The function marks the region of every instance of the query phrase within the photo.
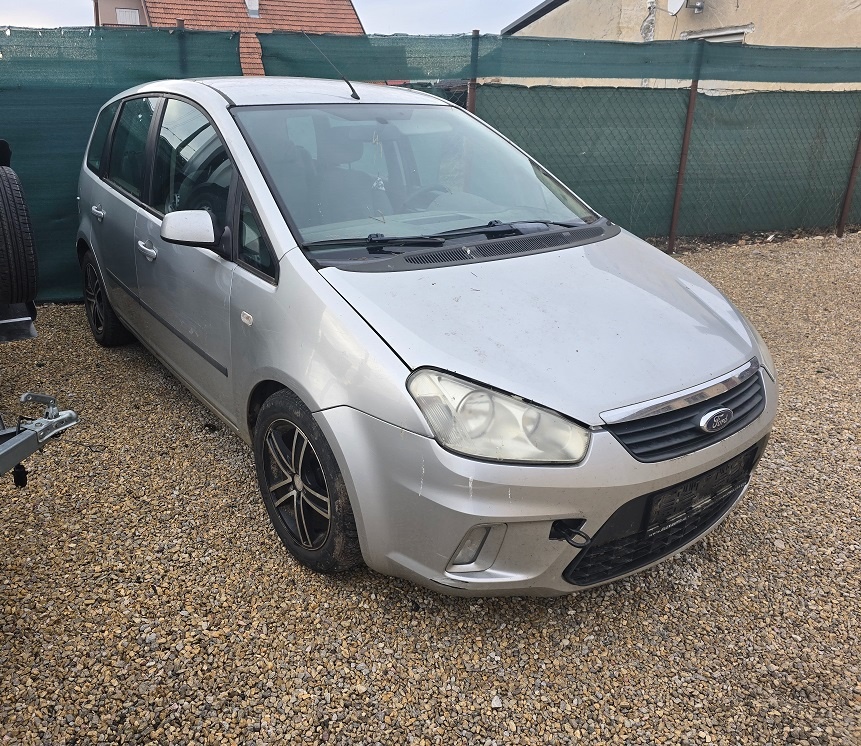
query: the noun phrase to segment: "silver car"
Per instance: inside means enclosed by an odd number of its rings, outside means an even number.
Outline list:
[[[105,104],[95,125],[80,176],[77,249],[83,272],[86,314],[96,341],[109,347],[136,337],[253,448],[260,491],[277,534],[300,563],[323,573],[359,564],[451,594],[564,594],[628,575],[683,549],[716,526],[743,495],[769,436],[777,401],[774,365],[762,340],[734,306],[704,279],[594,212],[543,167],[479,119],[435,97],[395,88],[322,80],[229,78],[156,82],[127,91]]]

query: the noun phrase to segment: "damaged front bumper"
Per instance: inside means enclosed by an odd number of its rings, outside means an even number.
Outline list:
[[[403,577],[443,593],[457,595],[559,595],[594,586],[640,571],[692,544],[718,525],[745,492],[753,469],[764,448],[776,410],[776,386],[768,380],[765,410],[754,422],[721,441],[685,456],[656,463],[637,462],[608,430],[595,429],[586,459],[574,466],[528,466],[477,461],[445,451],[432,438],[412,433],[350,408],[340,407],[318,412],[315,416],[335,452],[349,493],[366,565],[384,574]],[[600,550],[610,569],[574,570],[586,554]],[[630,537],[639,532],[648,542],[646,551]],[[640,558],[621,557],[622,552],[639,552]],[[680,523],[679,515],[686,515],[687,525]]]

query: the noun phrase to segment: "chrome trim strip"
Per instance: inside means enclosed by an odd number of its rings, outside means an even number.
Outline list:
[[[745,364],[725,375],[697,386],[656,399],[602,412],[599,417],[608,425],[654,416],[703,402],[736,387],[756,374],[761,367],[758,360],[755,356]]]

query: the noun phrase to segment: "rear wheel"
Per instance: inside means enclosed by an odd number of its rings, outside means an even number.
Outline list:
[[[105,292],[104,285],[99,268],[92,251],[88,250],[84,256],[82,267],[83,275],[83,286],[86,315],[91,332],[96,342],[105,347],[111,347],[123,345],[131,341],[132,336],[115,314]]]
[[[0,303],[7,304],[29,303],[36,298],[38,269],[35,247],[31,227],[29,213],[19,179],[14,170],[7,166],[0,166]]]
[[[302,564],[318,572],[331,573],[345,570],[362,562],[354,518],[342,475],[330,447],[310,412],[295,395],[285,389],[270,396],[261,408],[255,428],[254,450],[259,487],[271,521],[283,544]]]

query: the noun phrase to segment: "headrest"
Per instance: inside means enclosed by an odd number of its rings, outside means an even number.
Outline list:
[[[317,160],[332,165],[341,165],[350,164],[361,159],[363,152],[363,142],[358,139],[353,139],[349,137],[351,128],[347,127],[337,127],[329,130],[324,138],[319,138]]]

